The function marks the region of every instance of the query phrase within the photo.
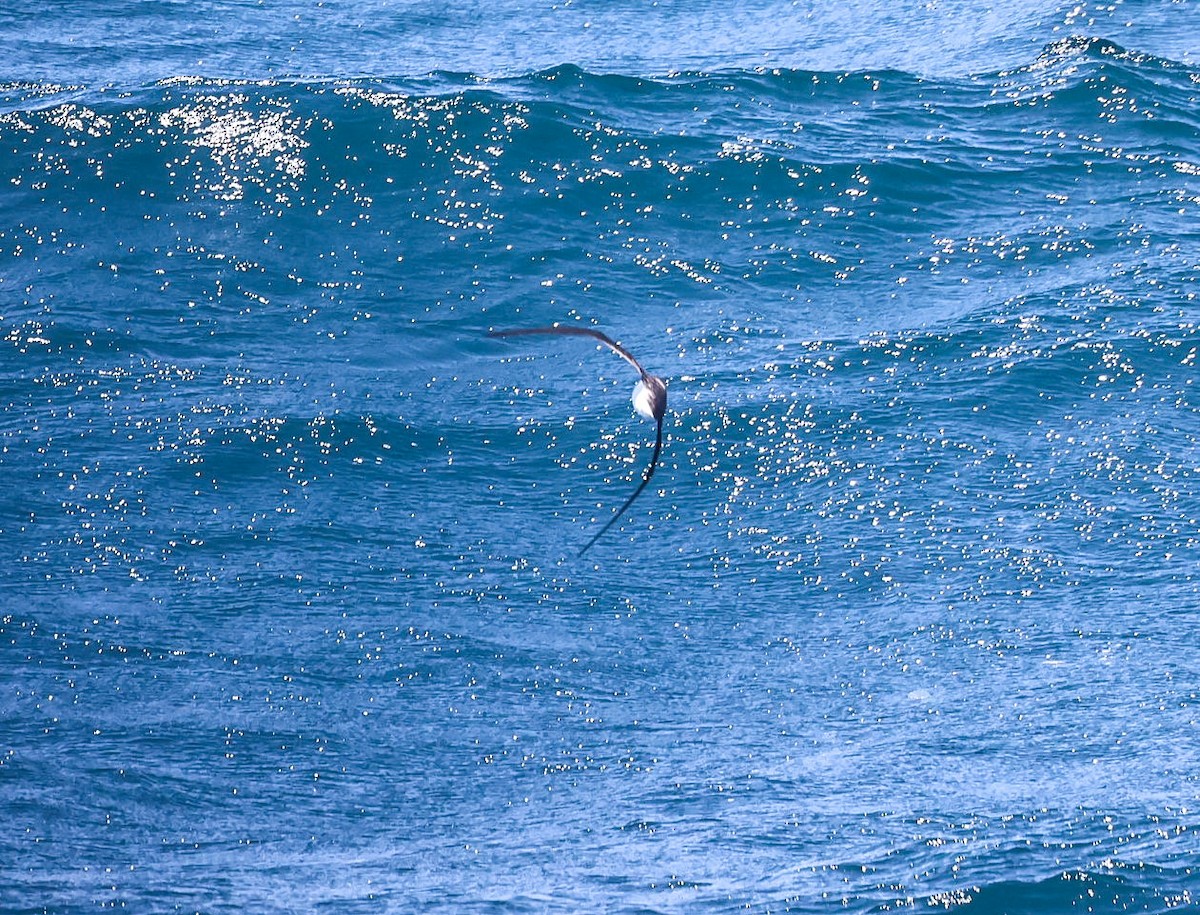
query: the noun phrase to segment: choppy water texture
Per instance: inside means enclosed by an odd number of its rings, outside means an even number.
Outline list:
[[[0,766],[0,908],[7,912],[148,911],[874,912],[928,907],[990,913],[1161,912],[1194,906],[1200,891],[1200,762],[1198,292],[1200,265],[1200,15],[1191,0],[1082,4],[741,4],[565,3],[556,5],[331,3],[74,5],[0,13]],[[556,322],[604,328],[670,384],[667,442],[653,484],[583,560],[575,555],[640,481],[654,433],[630,408],[630,367],[587,339],[487,338],[487,330]]]

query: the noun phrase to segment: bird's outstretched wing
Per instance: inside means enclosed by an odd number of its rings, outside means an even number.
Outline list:
[[[648,484],[655,471],[662,445],[662,417],[657,420],[657,431],[655,447],[649,464],[645,472],[641,483],[616,513],[591,539],[580,551],[579,556],[583,556],[591,546],[617,522],[628,508],[637,498]]]
[[[638,361],[623,347],[602,332],[586,327],[556,325],[548,327],[502,330],[489,332],[488,336],[498,338],[529,335],[556,335],[589,337],[597,340],[607,346],[620,356],[636,369],[641,376],[647,374]]]

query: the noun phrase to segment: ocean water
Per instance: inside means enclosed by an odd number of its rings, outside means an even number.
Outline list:
[[[1200,11],[1193,0],[886,4],[610,2],[159,2],[20,5],[0,12],[0,909],[4,912],[834,912],[1107,913],[1187,911],[1200,900],[1200,395]],[[604,330],[669,383],[663,459],[645,492],[584,557],[578,552],[641,481],[655,430],[632,411],[630,366],[587,339],[488,336],[488,330],[559,323]]]

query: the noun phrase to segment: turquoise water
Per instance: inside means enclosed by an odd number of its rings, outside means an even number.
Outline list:
[[[1198,305],[1200,265],[1200,19],[1194,2],[850,5],[561,3],[85,4],[0,13],[0,613],[0,911],[882,912],[913,907],[996,913],[1179,911],[1200,896],[1200,751]],[[669,384],[663,456],[652,482],[614,528],[577,556],[640,482],[655,430],[632,410],[630,366],[586,339],[487,337],[488,330],[558,323],[603,329]]]

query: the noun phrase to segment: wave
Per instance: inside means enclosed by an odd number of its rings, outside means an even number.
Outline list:
[[[1005,83],[1023,75],[1044,74],[1047,80],[1059,79],[1083,67],[1116,69],[1191,82],[1196,69],[1186,63],[1127,48],[1102,36],[1073,35],[1048,43],[1030,62],[1014,67],[957,77],[937,77],[888,67],[845,70],[818,70],[779,66],[759,66],[750,68],[680,69],[642,75],[594,70],[570,62],[515,75],[489,75],[445,69],[431,71],[423,76],[387,77],[228,77],[183,73],[139,86],[68,84],[34,80],[0,83],[0,97],[15,106],[23,99],[90,93],[94,98],[135,95],[152,87],[166,88],[295,87],[319,88],[334,85],[361,85],[413,96],[434,98],[479,91],[523,98],[557,98],[580,94],[588,98],[646,99],[656,103],[681,94],[731,93],[737,98],[839,95],[840,90],[860,99],[863,83],[873,92],[884,86],[898,90],[935,87],[944,89]]]
[[[730,515],[792,504],[818,460],[852,478],[834,440],[827,460],[804,453],[801,424],[784,450],[733,415],[755,397],[772,422],[807,395],[858,404],[858,416],[884,416],[899,394],[886,379],[902,377],[917,402],[958,388],[997,391],[1021,426],[1043,390],[1103,392],[1180,364],[1183,327],[1154,284],[1174,280],[1167,303],[1185,301],[1190,265],[1177,220],[1195,196],[1200,149],[1183,128],[1195,121],[1195,84],[1186,69],[1093,38],[1051,45],[1025,67],[988,76],[936,80],[901,72],[847,73],[762,69],[639,78],[563,66],[500,80],[446,72],[398,80],[216,80],[182,76],[125,92],[15,82],[4,87],[0,140],[12,151],[0,165],[6,223],[0,241],[14,295],[0,318],[0,336],[16,360],[4,383],[44,377],[95,399],[85,413],[101,425],[121,389],[149,401],[125,404],[125,420],[177,443],[223,427],[205,412],[193,423],[148,423],[156,404],[220,408],[284,421],[290,439],[336,407],[330,394],[353,382],[396,413],[409,414],[413,397],[437,399],[433,432],[402,443],[432,454],[462,418],[478,418],[482,377],[468,379],[458,366],[478,363],[487,324],[578,315],[677,328],[653,360],[684,359],[700,382],[671,396],[695,409],[680,433],[693,435],[716,415],[736,441],[773,490],[735,493],[738,473],[720,471]],[[628,453],[618,445],[593,446],[582,429],[570,446],[623,474]],[[892,443],[937,462],[942,444],[919,437]],[[874,443],[853,438],[854,422],[831,407],[830,423],[866,452]],[[232,376],[246,380],[242,393],[221,390]],[[574,392],[597,377],[563,381]],[[1111,350],[1090,349],[1101,331]]]
[[[1007,879],[987,884],[943,891],[923,897],[923,902],[930,907],[949,908],[978,915],[993,913],[1000,915],[1040,915],[1051,912],[1070,912],[1082,907],[1097,913],[1124,913],[1132,910],[1167,913],[1195,903],[1197,888],[1187,868],[1169,869],[1145,865],[1126,865],[1110,861],[1093,871],[1086,870],[1066,871],[1040,879],[1026,881]],[[889,905],[875,911],[891,910]]]

